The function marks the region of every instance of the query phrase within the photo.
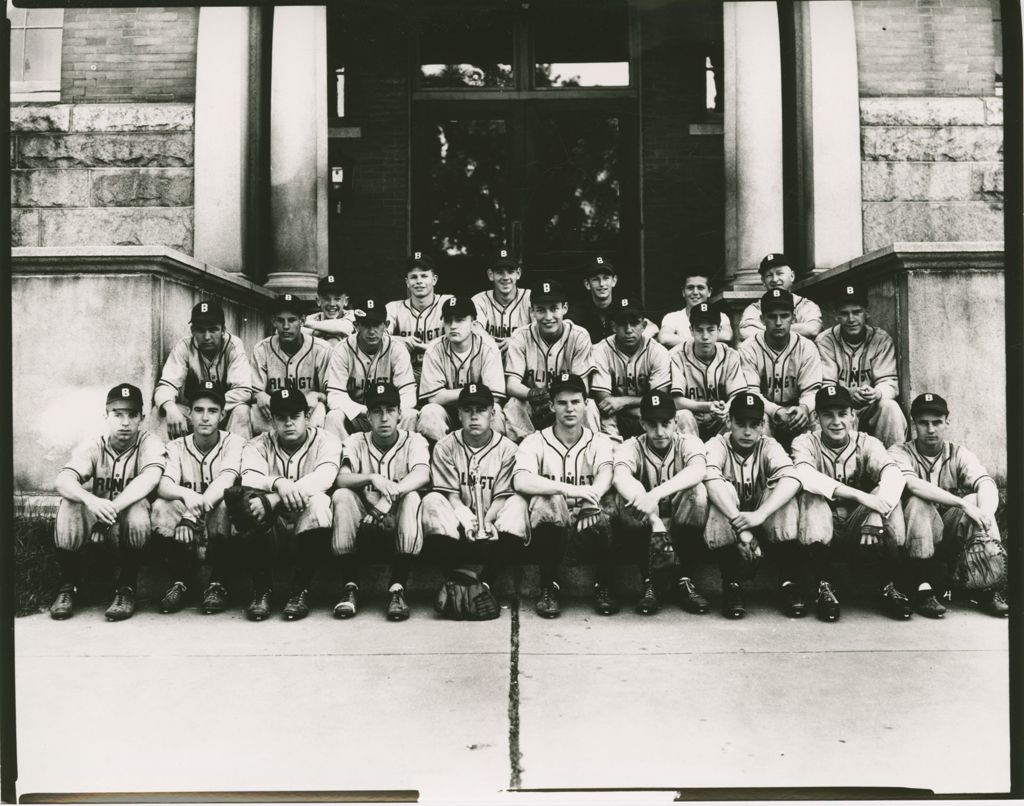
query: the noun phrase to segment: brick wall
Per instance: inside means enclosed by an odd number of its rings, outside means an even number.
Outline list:
[[[61,98],[63,102],[193,101],[195,96],[195,79],[198,8],[131,7],[127,8],[69,8],[65,9],[62,48]]]

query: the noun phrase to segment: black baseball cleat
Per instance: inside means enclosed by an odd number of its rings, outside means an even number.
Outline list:
[[[271,612],[271,590],[269,588],[256,591],[251,601],[245,611],[247,618],[252,621],[261,621],[267,619]]]
[[[595,612],[601,615],[613,615],[619,612],[619,606],[612,596],[608,585],[595,584],[594,589],[594,606]]]
[[[332,612],[334,617],[340,619],[347,619],[355,616],[357,612],[358,600],[358,586],[354,583],[347,583],[344,587],[341,599],[337,603],[334,607]]]
[[[557,596],[559,590],[557,584],[552,583],[548,585],[544,585],[541,590],[541,595],[535,604],[535,610],[538,615],[545,618],[554,618],[560,616],[560,607]]]
[[[709,611],[710,605],[707,599],[698,593],[692,581],[688,578],[683,578],[678,581],[677,586],[680,607],[687,612],[693,614],[704,614]]]
[[[105,613],[106,620],[115,621],[125,620],[129,618],[134,614],[135,608],[135,593],[132,587],[128,586],[120,586],[116,588],[114,598]]]
[[[160,612],[166,614],[179,612],[183,608],[187,591],[187,587],[181,581],[175,581],[166,592],[160,602],[159,607]]]
[[[919,615],[934,619],[942,619],[946,613],[946,609],[935,596],[935,592],[931,589],[919,590],[915,595],[913,603],[914,609]]]
[[[806,613],[806,603],[803,595],[798,585],[794,583],[790,583],[782,586],[781,593],[783,604],[782,608],[785,615],[791,618],[802,618]]]
[[[840,616],[840,605],[837,597],[830,583],[826,581],[820,581],[816,602],[816,610],[818,618],[822,621],[831,623],[839,620]]]
[[[390,598],[386,610],[386,616],[389,621],[403,621],[408,619],[410,615],[410,609],[405,600],[404,595],[404,587],[397,585],[390,590]]]
[[[994,590],[981,593],[977,599],[977,603],[982,611],[992,616],[999,618],[1005,618],[1009,616],[1009,607],[1001,591]]]
[[[287,620],[299,620],[305,618],[309,613],[309,607],[308,603],[309,593],[308,589],[303,589],[292,593],[282,611],[283,617]]]
[[[739,619],[744,617],[746,612],[745,607],[743,591],[739,583],[735,582],[731,582],[726,584],[723,588],[723,613],[727,619]]]
[[[909,599],[895,587],[894,583],[890,582],[883,589],[881,596],[883,609],[888,616],[896,620],[909,620],[912,615],[912,609]]]
[[[658,613],[660,609],[652,580],[645,580],[643,584],[643,593],[635,607],[635,612],[642,615],[652,615]]]
[[[60,587],[56,596],[49,610],[51,617],[56,620],[64,620],[69,618],[73,615],[74,609],[74,596],[76,592],[75,586],[71,584],[65,584]]]
[[[228,596],[226,588],[220,583],[215,581],[209,583],[204,593],[201,608],[202,614],[215,614],[223,612],[228,607]]]

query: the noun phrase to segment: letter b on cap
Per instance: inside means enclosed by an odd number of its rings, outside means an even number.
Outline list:
[[[652,405],[656,406],[660,405],[660,396],[656,394],[651,396],[651,401]]]
[[[418,251],[414,252],[414,259],[419,261],[422,257],[422,252]]]
[[[366,301],[366,308],[371,310],[375,307],[374,302],[372,299]]]
[[[124,398],[128,398],[130,395],[130,390],[126,387],[122,387],[121,392],[121,396]]]
[[[934,398],[932,394],[931,393],[927,393],[926,395],[925,393],[925,401],[930,402],[932,402]]]
[[[846,292],[849,296],[854,294],[854,288],[851,286],[847,286],[846,288]]]
[[[551,289],[550,283],[543,283],[542,285],[542,289],[543,293],[550,293]]]
[[[750,406],[754,405],[754,400],[753,396],[748,394],[746,397],[746,405]]]
[[[201,303],[200,308],[200,312],[204,313],[208,312],[209,308],[208,304],[204,302],[205,303]]]
[[[281,392],[281,397],[282,399],[286,399],[288,398],[290,393],[288,389],[283,389]]]
[[[603,265],[604,262],[602,257],[598,256],[600,257],[597,257],[595,262],[599,265]]]
[[[377,395],[378,394],[382,394],[385,390],[384,386],[382,384],[378,384],[376,388]]]
[[[470,384],[468,388],[469,389],[469,393],[474,394],[478,393],[477,392],[477,385],[475,384]]]

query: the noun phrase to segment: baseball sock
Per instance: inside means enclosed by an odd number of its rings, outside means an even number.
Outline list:
[[[700,546],[698,542],[699,538],[699,533],[694,534],[693,530],[678,528],[673,528],[671,532],[672,545],[675,551],[678,568],[678,579],[693,578],[696,569]]]
[[[735,545],[728,545],[713,550],[713,554],[719,567],[723,584],[727,584],[740,581],[738,573],[738,559],[737,550]]]
[[[829,560],[829,548],[826,544],[819,542],[815,542],[805,547],[807,562],[815,587],[819,581],[831,581],[831,566]]]
[[[805,557],[799,544],[795,541],[778,542],[772,546],[778,563],[778,581],[781,587],[788,583],[797,583],[801,581],[802,573],[802,567],[805,561]]]
[[[137,584],[138,571],[141,565],[141,549],[132,547],[122,546],[119,551],[119,572],[117,580],[117,586],[120,587],[128,586],[134,589]]]
[[[193,549],[192,545],[172,540],[167,547],[167,562],[172,582],[179,582],[186,583],[186,578],[191,576],[190,567],[193,556]]]
[[[635,559],[640,577],[642,582],[647,582],[651,577],[650,536],[649,534],[646,540],[638,541],[636,555]]]
[[[432,534],[424,536],[424,552],[442,571],[446,573],[455,568],[458,562],[458,551],[459,545],[457,541],[443,535]]]
[[[228,548],[226,538],[218,537],[211,537],[208,544],[206,557],[211,569],[209,579],[209,583],[217,582],[222,584],[227,575],[228,561]]]
[[[293,589],[297,591],[309,589],[318,565],[330,536],[330,529],[314,529],[296,535],[296,565],[293,577]]]
[[[333,563],[337,570],[337,575],[343,586],[351,583],[358,584],[359,574],[359,565],[355,554],[343,554],[334,556]]]
[[[59,568],[60,578],[61,585],[71,584],[77,587],[80,583],[81,571],[81,557],[79,552],[62,549],[57,549],[56,551]]]
[[[546,524],[535,528],[532,539],[538,558],[540,581],[542,586],[558,585],[558,567],[562,554],[562,546],[565,540],[564,529],[560,527]]]
[[[400,585],[404,588],[407,584],[413,559],[415,555],[410,554],[400,553],[393,558],[391,565],[391,574],[389,586]]]
[[[252,579],[253,588],[258,592],[272,588],[272,580],[273,534],[271,530],[259,530],[243,536],[242,549],[246,556]]]

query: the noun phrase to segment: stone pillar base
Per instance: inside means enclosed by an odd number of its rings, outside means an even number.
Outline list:
[[[263,286],[277,293],[291,293],[303,295],[315,294],[319,278],[317,275],[298,271],[286,271],[269,273]]]

